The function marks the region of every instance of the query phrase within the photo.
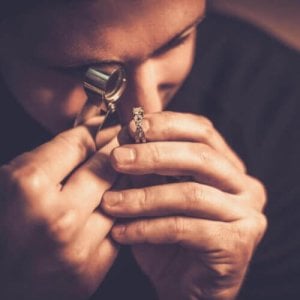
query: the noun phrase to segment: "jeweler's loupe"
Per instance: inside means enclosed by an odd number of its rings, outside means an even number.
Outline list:
[[[115,64],[107,64],[109,65],[102,66],[90,67],[86,72],[83,84],[85,90],[88,98],[85,104],[75,120],[74,125],[75,127],[85,122],[89,119],[95,116],[105,115],[104,121],[100,124],[99,129],[100,130],[110,114],[116,111],[117,104],[126,87],[126,75],[123,67]]]

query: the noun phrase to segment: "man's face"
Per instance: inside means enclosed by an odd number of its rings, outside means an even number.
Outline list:
[[[142,106],[146,113],[160,111],[164,108],[178,89],[190,70],[193,60],[196,26],[204,14],[205,0],[167,0],[157,1],[145,0],[141,1],[133,0],[116,1],[112,0],[78,0],[44,6],[10,20],[2,26],[0,34],[1,43],[6,46],[0,54],[3,76],[18,100],[33,117],[54,132],[58,132],[70,126],[86,100],[86,96],[82,86],[82,79],[87,68],[94,65],[100,66],[108,62],[115,62],[123,65],[127,73],[128,85],[119,105],[120,122],[127,122],[131,117],[131,111],[133,106]]]

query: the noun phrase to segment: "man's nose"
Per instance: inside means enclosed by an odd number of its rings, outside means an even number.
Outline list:
[[[121,123],[125,124],[129,122],[132,118],[132,111],[133,107],[142,107],[145,113],[148,113],[162,111],[163,107],[162,100],[159,93],[159,76],[158,67],[154,60],[148,60],[137,66],[131,67],[127,69],[127,77],[128,83],[126,89],[118,106],[118,112]]]

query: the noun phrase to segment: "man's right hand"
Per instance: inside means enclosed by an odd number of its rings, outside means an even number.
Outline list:
[[[97,152],[93,137],[86,127],[81,126],[59,134],[49,142],[33,150],[18,157],[0,169],[0,299],[13,300],[17,299],[44,300],[71,300],[87,299],[97,289],[116,257],[118,249],[108,236],[114,221],[96,209],[99,205],[104,192],[110,188],[118,176],[111,166],[108,158],[112,149],[118,145],[117,138],[113,139]]]

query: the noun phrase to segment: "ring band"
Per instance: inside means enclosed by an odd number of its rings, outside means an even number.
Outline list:
[[[144,116],[144,111],[142,107],[134,107],[132,111],[133,115],[133,119],[135,123],[136,128],[135,135],[135,143],[146,143],[145,133],[144,132],[142,127],[142,123]]]

